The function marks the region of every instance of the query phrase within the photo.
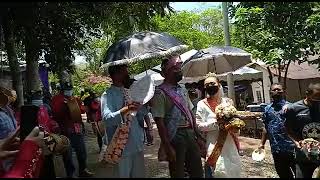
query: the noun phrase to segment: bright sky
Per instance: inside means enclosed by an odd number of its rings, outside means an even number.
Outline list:
[[[214,7],[219,7],[217,6],[221,5],[221,2],[171,2],[171,7],[178,11],[185,10],[189,11],[196,10],[203,10]]]

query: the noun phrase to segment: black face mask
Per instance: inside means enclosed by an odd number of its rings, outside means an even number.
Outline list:
[[[129,88],[130,87],[132,83],[130,79],[130,76],[129,75],[124,78],[123,83],[125,88]]]
[[[208,86],[207,88],[206,86],[206,91],[208,94],[208,95],[212,96],[216,94],[218,92],[219,88],[218,86]]]
[[[181,71],[177,72],[175,72],[175,78],[176,82],[177,82],[181,81],[183,76]]]
[[[283,99],[283,96],[280,94],[273,94],[272,95],[271,94],[273,101],[278,102]]]

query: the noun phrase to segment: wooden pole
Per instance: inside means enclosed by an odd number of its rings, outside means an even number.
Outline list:
[[[228,13],[228,9],[227,2],[222,2],[223,19],[224,21],[224,34],[225,46],[231,46],[230,36],[229,31],[229,24]],[[231,71],[230,73],[228,73],[227,77],[228,93],[228,97],[232,99],[234,103],[235,107],[236,106],[235,97],[235,93],[234,84],[233,75]]]

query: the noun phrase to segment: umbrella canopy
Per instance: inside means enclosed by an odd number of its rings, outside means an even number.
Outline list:
[[[125,38],[111,45],[107,51],[106,56],[103,62],[102,68],[106,68],[106,67],[114,65],[127,64],[143,60],[162,57],[178,52],[182,52],[187,50],[188,46],[184,45],[174,37],[166,33],[148,32],[139,32]]]
[[[236,81],[248,80],[249,81],[258,81],[262,79],[263,79],[263,74],[262,72],[252,68],[245,66],[244,66],[240,68],[233,72],[232,71],[233,76],[233,80]],[[181,83],[188,83],[197,82],[206,78],[206,76],[198,76],[196,77],[183,77],[183,80],[182,78]],[[221,74],[217,74],[217,78],[218,77],[220,81],[227,81],[227,76],[229,72],[228,72]]]
[[[248,80],[250,81],[259,80],[263,79],[263,74],[262,72],[252,68],[245,66],[244,66],[233,72],[233,77],[234,81]],[[227,74],[229,73],[225,73],[217,75],[221,81],[227,81]]]
[[[191,59],[187,61],[183,64],[183,75],[186,77],[196,77],[203,76],[210,72],[214,72],[217,74],[221,74],[227,72],[231,72],[251,62],[251,54],[241,49],[229,46],[223,47],[211,47],[206,49],[200,50],[198,54]]]
[[[141,73],[134,76],[133,78],[136,80],[142,79],[143,77],[147,75],[147,74],[151,76],[151,77],[155,82],[156,85],[160,85],[163,82],[164,78],[160,73],[161,71],[161,65],[158,65]],[[180,55],[182,62],[184,62],[188,60],[198,53],[198,51],[193,49],[191,50],[186,52]]]

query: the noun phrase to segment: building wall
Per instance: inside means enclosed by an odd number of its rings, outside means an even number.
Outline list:
[[[259,103],[257,95],[257,91],[259,91],[263,96],[264,94],[264,98],[262,96],[262,102],[264,103],[269,103],[271,102],[270,94],[269,92],[271,85],[271,83],[269,79],[269,75],[268,71],[264,68],[260,66],[256,65],[256,66],[251,67],[262,72],[263,74],[263,85],[262,87],[262,82],[255,82],[251,83],[252,88],[253,98],[255,103]],[[275,77],[273,77],[273,81],[276,82],[278,82],[278,79]],[[263,98],[264,100],[264,102],[263,102]],[[263,89],[264,87],[264,91]]]
[[[299,85],[299,80],[297,80],[287,79],[287,84],[286,95],[287,101],[292,102],[294,102],[300,100],[301,98],[300,90]],[[283,83],[283,78],[282,81]]]
[[[295,102],[304,98],[305,96],[305,92],[309,84],[313,82],[320,82],[320,77],[318,78],[309,79],[295,80],[291,79],[287,79],[287,85],[286,96],[288,101],[291,102]],[[269,75],[268,70],[260,66],[256,65],[251,67],[253,68],[263,72],[263,81],[264,89],[265,103],[270,103],[271,101],[269,90],[270,90],[271,84],[269,79]],[[263,92],[261,82],[255,82],[251,83],[253,95],[254,103],[258,103],[257,91]],[[273,82],[276,83],[278,82],[278,78],[277,76],[273,76]],[[283,83],[283,78],[282,81]]]
[[[318,78],[305,79],[299,80],[294,80],[288,79],[287,86],[287,100],[291,102],[295,102],[300,100],[304,98],[305,98],[305,93],[308,87],[311,83],[320,82],[320,77]]]

